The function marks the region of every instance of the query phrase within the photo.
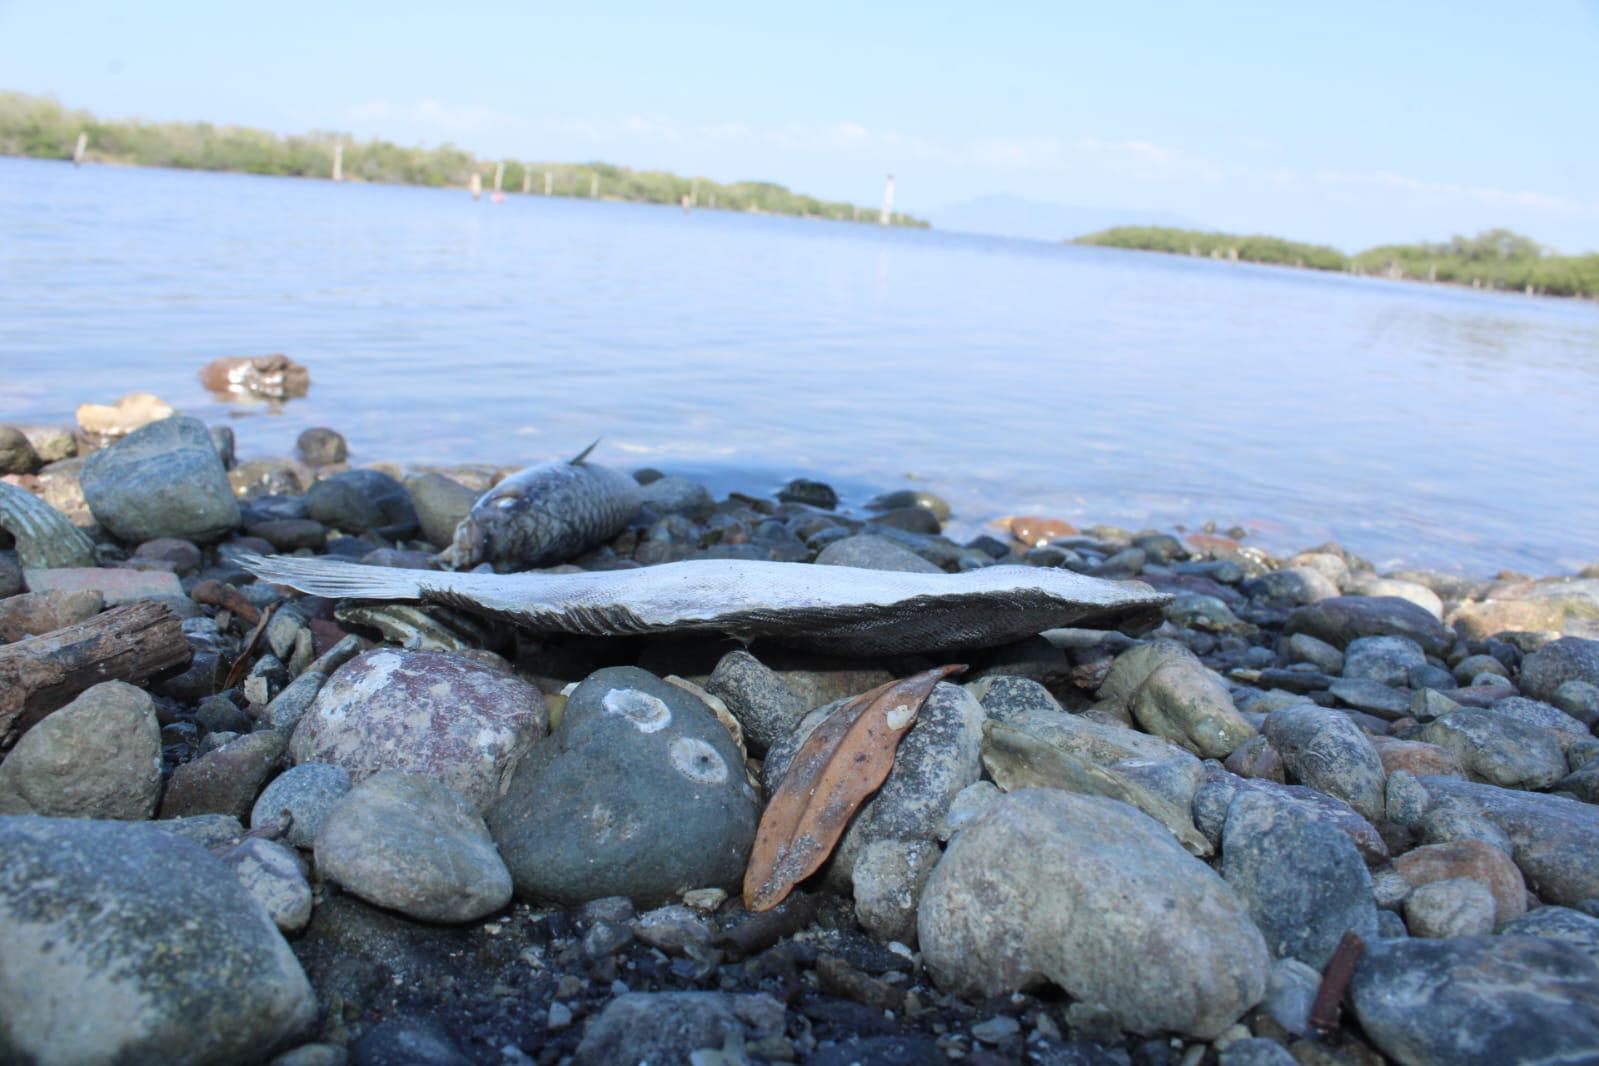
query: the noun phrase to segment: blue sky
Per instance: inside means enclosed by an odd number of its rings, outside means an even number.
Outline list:
[[[112,116],[235,122],[286,131],[328,128],[416,143],[454,142],[480,153],[532,159],[600,160],[729,178],[767,178],[823,196],[875,203],[886,171],[897,175],[897,205],[916,213],[990,193],[1068,204],[1178,214],[1212,227],[1273,233],[1353,247],[1508,225],[1565,251],[1599,249],[1599,0],[1547,0],[1534,4],[1451,2],[1020,4],[503,4],[411,5],[403,3],[143,4],[0,0],[0,86],[44,94]]]

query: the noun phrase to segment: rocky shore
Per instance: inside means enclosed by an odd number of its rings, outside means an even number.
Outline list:
[[[1000,1063],[1125,1066],[1599,1062],[1599,566],[1568,576],[1381,573],[1334,543],[1278,559],[1225,532],[1127,530],[1025,516],[963,544],[942,535],[949,507],[928,493],[896,492],[855,504],[816,480],[722,499],[670,472],[635,471],[642,503],[623,533],[552,570],[623,570],[694,559],[748,559],[938,574],[1012,563],[1146,584],[1169,597],[1156,618],[1120,629],[1054,629],[1000,648],[896,657],[825,656],[704,635],[606,638],[530,632],[460,608],[330,600],[255,581],[240,560],[280,552],[429,570],[477,498],[509,471],[356,465],[336,431],[307,431],[293,459],[236,461],[232,430],[181,416],[151,397],[87,412],[80,427],[0,427],[0,888],[0,1060],[21,1062],[522,1063]],[[868,689],[951,662],[968,670],[932,686],[882,782],[854,812],[825,865],[772,910],[750,911],[739,897],[761,816],[819,722]]]

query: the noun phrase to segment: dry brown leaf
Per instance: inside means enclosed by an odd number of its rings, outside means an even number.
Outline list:
[[[880,686],[841,705],[814,729],[794,758],[762,817],[744,881],[744,904],[752,912],[764,911],[780,903],[798,883],[816,871],[831,853],[858,806],[882,784],[890,772],[899,741],[938,682],[967,668],[952,664]]]

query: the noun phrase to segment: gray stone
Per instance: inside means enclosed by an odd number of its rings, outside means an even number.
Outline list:
[[[1516,720],[1550,735],[1565,754],[1573,743],[1593,740],[1587,725],[1553,705],[1523,697],[1507,697],[1492,704],[1487,710],[1493,716]]]
[[[1206,1039],[1217,1036],[1263,997],[1268,965],[1266,946],[1236,895],[1208,866],[1188,854],[1158,822],[1121,802],[1049,789],[1026,789],[1005,795],[954,838],[923,891],[917,925],[925,961],[939,985],[961,994],[1000,995],[1050,980],[1076,998],[1105,1005],[1122,1028],[1141,1033],[1173,1032]]]
[[[274,779],[258,797],[251,812],[250,825],[255,828],[271,824],[286,811],[292,819],[285,839],[293,846],[310,849],[331,808],[352,788],[351,774],[342,767],[323,763],[309,762],[292,767]]]
[[[317,1003],[302,969],[272,921],[222,863],[191,843],[144,825],[87,819],[0,818],[0,1001],[0,1060],[43,1064],[165,1062],[227,1063],[256,1060],[291,1042],[316,1022]]]
[[[742,728],[751,753],[759,757],[789,736],[811,708],[775,673],[746,651],[736,650],[722,657],[706,684],[706,690],[721,699]]]
[[[1497,933],[1504,936],[1530,936],[1559,941],[1577,948],[1599,964],[1599,917],[1570,908],[1559,906],[1545,906],[1533,910],[1500,926]]]
[[[161,792],[161,736],[153,702],[146,692],[119,680],[97,684],[26,732],[0,764],[0,816],[33,814],[55,817],[143,820],[154,816]]]
[[[1390,686],[1403,686],[1407,684],[1410,670],[1426,665],[1426,658],[1420,646],[1414,641],[1401,636],[1358,637],[1351,641],[1345,650],[1345,664],[1341,676],[1351,679],[1364,679]]]
[[[1116,658],[1098,694],[1100,699],[1123,705],[1144,729],[1204,757],[1224,758],[1257,732],[1237,711],[1225,685],[1187,649],[1166,641],[1128,649]]]
[[[856,858],[852,874],[856,918],[862,928],[879,940],[895,941],[914,947],[916,939],[917,904],[926,881],[941,856],[938,844],[933,841],[876,840],[867,845]]]
[[[436,547],[448,547],[452,542],[456,528],[467,516],[480,494],[452,479],[438,473],[426,473],[408,478],[403,482],[410,494],[418,519],[423,538]]]
[[[1291,661],[1309,663],[1322,673],[1333,676],[1339,676],[1342,672],[1345,660],[1342,652],[1332,645],[1308,634],[1300,633],[1287,638],[1286,645]]]
[[[390,538],[405,537],[417,529],[417,517],[408,492],[397,480],[377,470],[355,469],[337,473],[316,482],[305,494],[306,509],[312,519],[348,534],[371,532]]]
[[[161,802],[160,815],[163,819],[205,814],[225,814],[241,820],[247,817],[261,789],[281,761],[284,749],[283,739],[273,732],[258,732],[241,736],[177,768],[169,780]]]
[[[884,537],[873,535],[856,535],[836,541],[826,546],[814,561],[818,564],[844,566],[866,569],[923,573],[943,573],[942,569],[906,548]]]
[[[1405,717],[1409,712],[1413,697],[1408,690],[1389,686],[1376,681],[1365,679],[1338,679],[1329,686],[1329,691],[1345,705],[1390,721]]]
[[[10,425],[0,425],[0,475],[29,474],[42,465],[42,461],[25,434]]]
[[[699,953],[709,948],[714,932],[709,922],[693,909],[681,904],[669,904],[641,914],[634,920],[632,928],[637,938],[646,945],[673,955],[683,955],[692,952]]]
[[[1310,1031],[1309,1018],[1321,981],[1321,973],[1295,958],[1281,958],[1274,963],[1269,974],[1262,1009],[1287,1032],[1294,1035],[1305,1035]]]
[[[1384,815],[1386,777],[1380,757],[1362,732],[1341,712],[1305,704],[1272,712],[1265,721],[1265,735],[1281,755],[1290,779],[1344,801],[1369,821],[1380,821]]]
[[[1532,891],[1546,901],[1570,906],[1599,897],[1599,864],[1592,860],[1599,851],[1599,807],[1563,797],[1513,790],[1440,776],[1426,776],[1418,779],[1434,807],[1441,805],[1475,814],[1499,830]]]
[[[994,676],[966,686],[978,699],[987,717],[999,721],[1009,722],[1032,714],[1065,715],[1066,711],[1044,685],[1027,678],[1011,676]]]
[[[1431,612],[1407,600],[1392,596],[1339,596],[1298,608],[1291,612],[1285,626],[1285,634],[1307,633],[1340,648],[1361,637],[1389,635],[1407,637],[1419,645],[1426,653],[1440,656],[1448,652],[1457,638]]]
[[[1003,794],[992,781],[983,780],[968,786],[956,794],[950,804],[938,833],[938,840],[946,842],[964,827],[975,819]]]
[[[1458,684],[1465,685],[1471,684],[1473,679],[1484,673],[1490,673],[1502,677],[1508,677],[1509,673],[1503,664],[1494,656],[1483,654],[1468,655],[1453,667],[1452,675]]]
[[[1384,841],[1373,825],[1343,801],[1308,787],[1278,784],[1267,780],[1240,778],[1219,768],[1213,768],[1207,781],[1195,793],[1192,807],[1196,826],[1216,848],[1220,848],[1227,818],[1235,795],[1241,790],[1263,792],[1278,802],[1294,805],[1307,814],[1334,828],[1350,839],[1369,866],[1387,860],[1389,853]]]
[[[1599,1059],[1599,968],[1576,948],[1529,937],[1471,937],[1440,940],[1387,940],[1369,944],[1355,971],[1350,990],[1356,1016],[1364,1032],[1383,1053],[1410,1066],[1498,1066],[1509,1062],[1576,1063]]]
[[[1233,1043],[1219,1053],[1218,1058],[1219,1066],[1294,1066],[1297,1061],[1289,1051],[1279,1044],[1264,1038],[1248,1038]]]
[[[1443,601],[1431,588],[1416,582],[1367,574],[1354,574],[1344,587],[1345,591],[1369,598],[1380,597],[1396,598],[1416,605],[1437,619],[1442,619]]]
[[[1292,567],[1286,569],[1268,572],[1253,580],[1249,587],[1267,598],[1297,605],[1306,605],[1339,596],[1339,587],[1321,572],[1309,567]]]
[[[628,993],[612,999],[601,1013],[589,1022],[572,1061],[574,1066],[637,1066],[641,1063],[687,1063],[697,1051],[718,1052],[730,1042],[738,1046],[783,1033],[785,1013],[783,1006],[767,995],[742,995],[705,991]]]
[[[1459,710],[1462,705],[1443,692],[1429,689],[1415,691],[1410,699],[1409,711],[1411,716],[1422,722],[1428,722]]]
[[[1550,701],[1561,686],[1570,681],[1580,681],[1599,686],[1599,641],[1574,637],[1562,637],[1537,650],[1523,660],[1520,675],[1521,687],[1525,694],[1535,699]]]
[[[1599,724],[1599,684],[1577,679],[1563,682],[1555,688],[1549,699],[1554,706],[1586,724],[1590,729]]]
[[[96,520],[118,538],[131,544],[171,536],[199,543],[213,541],[240,524],[240,513],[221,460],[202,421],[186,417],[172,417],[144,426],[111,445],[91,454],[83,465],[81,480],[84,496]]]
[[[635,667],[616,667],[592,673],[569,697],[558,728],[519,762],[487,820],[509,867],[520,896],[573,904],[608,896],[627,896],[643,906],[665,902],[690,889],[735,886],[741,882],[758,816],[757,800],[730,734],[702,700]]]
[[[1561,779],[1567,772],[1565,758],[1555,737],[1546,730],[1486,709],[1464,708],[1424,726],[1419,738],[1452,752],[1471,776],[1505,787],[1543,788]]]
[[[221,860],[264,909],[279,929],[288,932],[296,932],[304,928],[310,919],[313,907],[313,895],[297,855],[284,845],[258,837],[243,840],[220,856]]]
[[[1405,922],[1411,936],[1436,939],[1443,938],[1491,935],[1495,924],[1495,901],[1492,892],[1480,882],[1464,877],[1430,882],[1413,889],[1404,900]]]
[[[296,441],[296,451],[303,462],[312,466],[322,466],[345,462],[348,458],[348,448],[344,437],[333,429],[322,427],[312,427],[301,432]]]
[[[289,748],[295,762],[327,762],[347,769],[356,781],[386,768],[427,775],[449,785],[483,810],[500,795],[506,778],[517,761],[540,741],[549,721],[542,696],[534,684],[463,654],[381,648],[357,655],[328,678],[294,732]]]
[[[666,476],[641,487],[642,504],[659,516],[682,515],[690,517],[701,516],[709,512],[714,505],[714,501],[709,492],[701,484],[676,476]]]
[[[1223,833],[1221,874],[1242,900],[1275,957],[1293,957],[1319,970],[1324,969],[1343,935],[1351,930],[1369,941],[1376,934],[1377,915],[1370,875],[1358,851],[1346,836],[1290,804],[1277,803],[1266,793],[1244,790],[1235,797]]]
[[[424,921],[461,922],[476,920],[503,907],[513,895],[510,875],[476,808],[452,788],[423,776],[386,770],[362,781],[334,805],[315,837],[317,871],[362,899]]]

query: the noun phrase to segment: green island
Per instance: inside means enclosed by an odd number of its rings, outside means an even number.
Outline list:
[[[1449,242],[1383,245],[1350,255],[1330,246],[1301,243],[1268,236],[1232,234],[1162,227],[1120,226],[1076,238],[1073,243],[1271,264],[1399,279],[1448,283],[1538,295],[1584,297],[1599,297],[1599,252],[1578,256],[1559,255],[1531,239],[1503,229],[1490,230],[1473,237],[1455,236]]]
[[[650,203],[865,223],[879,223],[879,209],[807,196],[774,183],[757,181],[723,183],[659,171],[643,171],[599,162],[569,163],[482,159],[450,143],[434,148],[408,147],[377,139],[361,141],[347,134],[323,131],[285,136],[262,129],[197,122],[155,122],[101,119],[86,111],[66,108],[52,98],[0,91],[0,155],[63,160],[74,159],[80,134],[86,136],[83,161],[282,176],[330,178],[339,153],[343,181],[466,188],[476,174],[487,188],[499,166],[505,192]],[[896,212],[888,219],[891,225],[926,228],[926,221]]]

